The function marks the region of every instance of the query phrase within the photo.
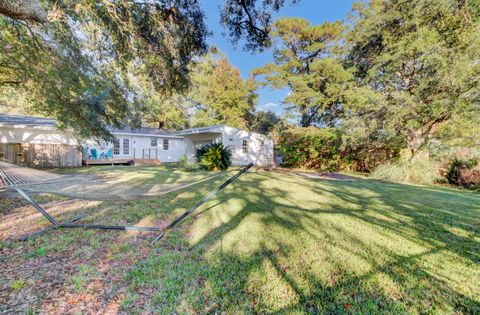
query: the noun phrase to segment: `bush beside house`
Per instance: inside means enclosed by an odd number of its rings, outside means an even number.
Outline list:
[[[339,130],[332,128],[318,128],[311,126],[312,127],[288,129],[282,132],[278,140],[278,148],[283,155],[282,167],[304,168],[324,170],[338,170],[340,167],[340,154],[341,136]]]
[[[223,144],[219,143],[212,144],[206,145],[196,150],[196,154],[197,162],[202,166],[207,169],[211,171],[220,170],[225,170],[232,165],[232,155],[230,149],[226,148]]]
[[[393,147],[388,147],[348,146],[343,143],[342,132],[336,128],[318,128],[311,126],[305,127],[293,128],[283,131],[277,139],[277,148],[282,156],[282,166],[287,167],[335,171],[346,169],[353,171],[366,172],[371,172],[379,165],[397,156],[400,149]]]
[[[418,153],[412,160],[402,156],[400,146],[394,143],[389,147],[377,147],[345,145],[341,131],[335,128],[318,128],[312,126],[308,127],[301,127],[284,130],[277,138],[277,149],[282,158],[282,167],[312,169],[328,171],[350,170],[371,173],[374,178],[396,182],[401,182],[428,185],[441,182],[445,182],[467,188],[479,189],[480,185],[480,170],[477,166],[477,159],[462,159],[430,156],[428,150]],[[444,159],[450,161],[441,166]]]

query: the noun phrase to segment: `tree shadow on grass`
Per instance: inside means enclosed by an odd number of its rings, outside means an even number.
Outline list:
[[[480,205],[480,195],[473,193],[452,192],[442,188],[419,187],[402,184],[385,183],[376,181],[348,182],[341,182],[341,185],[332,185],[326,180],[314,180],[323,186],[313,185],[306,186],[314,193],[321,194],[327,192],[341,200],[334,205],[336,211],[363,221],[386,229],[416,242],[425,242],[432,246],[440,246],[474,263],[480,263],[480,244],[476,239],[480,234],[480,209],[474,209],[475,205]],[[358,187],[367,188],[373,193],[370,197],[356,191]],[[359,210],[344,207],[349,204],[359,205]],[[391,220],[383,219],[375,214],[380,215]],[[455,234],[455,229],[462,230]],[[466,236],[458,235],[463,232]]]
[[[239,283],[243,290],[237,290],[236,296],[243,296],[243,300],[258,299],[247,309],[256,311],[289,313],[296,310],[312,313],[350,313],[363,312],[372,313],[448,311],[471,313],[480,312],[480,302],[458,291],[433,269],[426,269],[423,259],[444,253],[457,255],[467,262],[479,264],[480,244],[475,239],[478,234],[478,216],[472,209],[480,197],[473,194],[464,196],[439,189],[380,183],[349,182],[335,183],[323,180],[304,180],[298,181],[267,174],[263,174],[253,180],[244,179],[242,187],[229,192],[220,199],[236,198],[244,201],[244,206],[224,224],[213,229],[196,243],[193,248],[202,248],[205,252],[213,251],[217,267],[210,270],[210,284],[219,282],[225,267],[233,262],[243,267],[237,268]],[[275,240],[275,233],[261,235],[272,237],[267,243],[261,241],[253,247],[258,249],[248,252],[250,259],[229,249],[225,250],[218,244],[231,233],[235,232],[250,215],[258,215],[265,229],[282,228],[294,238],[301,234],[297,241],[301,242],[303,237],[326,243],[330,247],[340,249],[365,262],[370,266],[359,274],[331,261],[337,273],[341,275],[340,280],[330,283],[318,278],[315,273],[292,276],[279,260],[294,261],[298,258],[292,256],[292,248],[282,240]],[[261,292],[251,294],[250,279],[253,271],[262,269],[266,261],[276,270],[276,274],[295,292],[297,299],[289,305],[279,308],[263,301]],[[365,223],[358,227],[362,229],[373,227],[378,234],[394,235],[426,249],[418,253],[405,254],[373,242],[369,243],[355,236],[340,223],[332,228],[331,223],[322,222],[322,216],[330,214]],[[268,181],[283,181],[302,186],[315,194],[330,194],[339,200],[326,204],[319,202],[306,208],[290,204],[288,188],[268,188]],[[377,277],[384,277],[399,291],[398,296],[382,292],[382,289],[374,286]],[[451,201],[452,197],[456,199],[467,199],[456,203],[453,210],[445,206],[439,210],[438,205]],[[238,248],[249,241],[238,239],[232,248]],[[379,261],[376,256],[382,251],[387,260]],[[309,290],[303,289],[299,282],[308,282]],[[453,229],[461,229],[468,235],[459,235]],[[348,240],[344,245],[337,239]]]
[[[480,311],[479,301],[471,297],[479,293],[474,291],[467,296],[452,283],[462,278],[448,279],[449,274],[438,272],[454,254],[460,258],[452,268],[452,273],[473,270],[479,261],[478,225],[479,215],[474,209],[480,202],[480,196],[429,188],[383,183],[373,181],[345,182],[299,178],[283,174],[255,173],[239,179],[168,235],[157,253],[150,254],[146,260],[133,265],[126,278],[131,285],[127,290],[127,296],[135,296],[137,301],[127,305],[125,311],[138,311],[190,313],[289,313],[297,311],[307,313],[380,313],[455,312],[474,313]],[[192,206],[206,192],[224,180],[217,178],[183,192],[178,192],[158,199],[123,202],[104,202],[101,206],[86,210],[90,214],[85,222],[100,222],[137,224],[148,217],[154,221],[174,217]],[[206,232],[193,241],[189,232],[202,220],[207,226]],[[84,240],[88,234],[66,231],[61,233]],[[114,232],[94,234],[105,236],[107,242],[113,242]],[[119,260],[135,252],[135,247],[119,254]],[[436,256],[438,264],[430,266],[424,262]],[[45,237],[39,243],[49,243],[53,239]]]

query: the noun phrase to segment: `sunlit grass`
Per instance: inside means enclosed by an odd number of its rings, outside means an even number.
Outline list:
[[[480,269],[479,214],[480,195],[439,188],[424,188],[371,181],[350,182],[315,180],[271,173],[249,174],[202,208],[204,212],[188,223],[183,233],[188,245],[184,250],[160,250],[160,254],[150,256],[145,263],[135,267],[130,276],[137,286],[153,285],[159,294],[150,301],[150,309],[185,312],[223,311],[236,312],[266,312],[387,313],[420,313],[424,312],[445,313],[474,313],[480,311]]]
[[[32,241],[42,252],[31,249],[24,257],[37,257],[75,248],[76,255],[88,258],[84,270],[96,270],[98,252],[106,254],[103,259],[114,262],[131,261],[130,269],[122,275],[129,285],[124,291],[121,307],[127,313],[206,313],[421,313],[480,313],[480,194],[441,187],[421,187],[368,180],[352,181],[334,181],[259,171],[241,177],[208,202],[152,249],[146,246],[150,237],[142,243],[133,244],[129,233],[73,230],[51,232]],[[155,199],[107,202],[82,210],[89,214],[84,222],[97,222],[148,225],[170,220],[195,204],[198,200],[225,180],[231,173]],[[86,287],[91,274],[79,270],[70,282],[74,289]],[[106,169],[97,169],[106,176],[116,174]],[[148,253],[139,260],[141,251]],[[148,292],[147,298],[138,292]]]
[[[187,181],[192,181],[199,180],[212,175],[212,172],[202,171],[190,172],[184,171],[172,165],[148,166],[123,166],[119,165],[111,166],[105,166],[93,166],[77,168],[63,169],[56,170],[57,173],[62,174],[94,174],[107,181],[114,184],[122,184],[127,183],[133,186],[137,184],[141,185],[158,184],[172,184]]]

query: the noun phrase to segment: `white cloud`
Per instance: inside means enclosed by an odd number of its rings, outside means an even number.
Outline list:
[[[270,111],[280,116],[281,116],[284,111],[285,108],[283,104],[281,103],[270,102],[257,106],[256,110],[259,111]]]
[[[259,109],[264,110],[272,110],[278,108],[280,104],[271,102],[264,104],[259,106]]]

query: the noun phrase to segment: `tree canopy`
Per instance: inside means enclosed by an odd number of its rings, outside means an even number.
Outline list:
[[[273,54],[274,61],[255,71],[256,76],[263,76],[264,84],[268,84],[276,88],[290,88],[290,93],[283,101],[292,108],[298,109],[301,115],[301,126],[307,126],[314,125],[333,126],[338,118],[342,110],[341,104],[345,102],[345,96],[344,92],[352,78],[352,74],[342,66],[341,60],[334,58],[334,49],[337,41],[342,33],[343,27],[340,22],[326,23],[316,26],[311,25],[307,20],[299,18],[285,18],[275,21],[272,36],[275,44]]]
[[[300,125],[304,126],[337,127],[343,130],[344,143],[351,148],[390,148],[400,147],[408,149],[411,157],[428,143],[439,130],[448,130],[447,124],[454,124],[461,117],[464,122],[480,115],[480,6],[478,2],[449,0],[373,0],[355,4],[349,19],[343,22],[326,23],[314,26],[304,19],[294,18],[285,18],[275,21],[272,34],[274,44],[273,61],[255,72],[263,84],[267,84],[275,88],[289,88],[290,93],[283,101],[301,115]]]
[[[238,69],[232,66],[224,55],[216,53],[205,55],[197,64],[192,72],[192,87],[188,97],[195,105],[195,111],[192,123],[193,127],[199,127],[223,123],[233,127],[246,128],[246,121],[248,112],[253,110],[257,99],[256,89],[256,85],[252,78],[244,81],[241,77]]]
[[[141,120],[140,114],[151,100],[140,101],[145,94],[137,89],[137,81],[149,81],[158,93],[162,93],[168,98],[172,94],[186,92],[190,84],[190,64],[195,57],[204,53],[207,47],[206,40],[208,32],[200,2],[195,0],[108,1],[72,0],[52,1],[22,0],[18,1],[0,1],[0,27],[0,45],[3,52],[0,58],[0,99],[5,107],[13,107],[18,100],[28,99],[30,113],[39,113],[57,118],[61,125],[72,127],[81,135],[108,139],[107,125],[138,124]],[[221,13],[221,21],[227,30],[234,30],[240,25],[249,28],[248,32],[229,31],[232,41],[237,42],[242,38],[246,39],[246,48],[253,51],[269,43],[264,39],[268,36],[271,10],[277,10],[285,3],[281,1],[241,1],[226,1]]]
[[[101,138],[109,137],[106,125],[116,126],[127,123],[134,125],[139,122],[137,103],[132,101],[138,93],[134,83],[146,79],[153,84],[156,90],[165,94],[185,90],[189,83],[188,70],[191,59],[196,55],[205,51],[207,31],[203,18],[203,13],[195,0],[144,2],[118,1],[114,4],[108,1],[63,1],[47,2],[54,19],[44,25],[27,23],[7,18],[0,18],[0,43],[3,53],[0,57],[0,91],[4,92],[6,87],[15,87],[16,92],[27,96],[33,111],[57,118],[62,124],[73,127],[80,135]]]
[[[379,122],[377,128],[385,132],[404,137],[408,148],[413,154],[425,145],[439,125],[450,121],[454,115],[465,113],[474,116],[479,114],[480,88],[480,45],[478,8],[465,1],[447,1],[425,0],[412,1],[400,0],[377,0],[357,5],[352,18],[354,26],[345,38],[347,53],[346,65],[354,69],[360,86],[376,92],[349,104],[349,109],[364,120]]]

